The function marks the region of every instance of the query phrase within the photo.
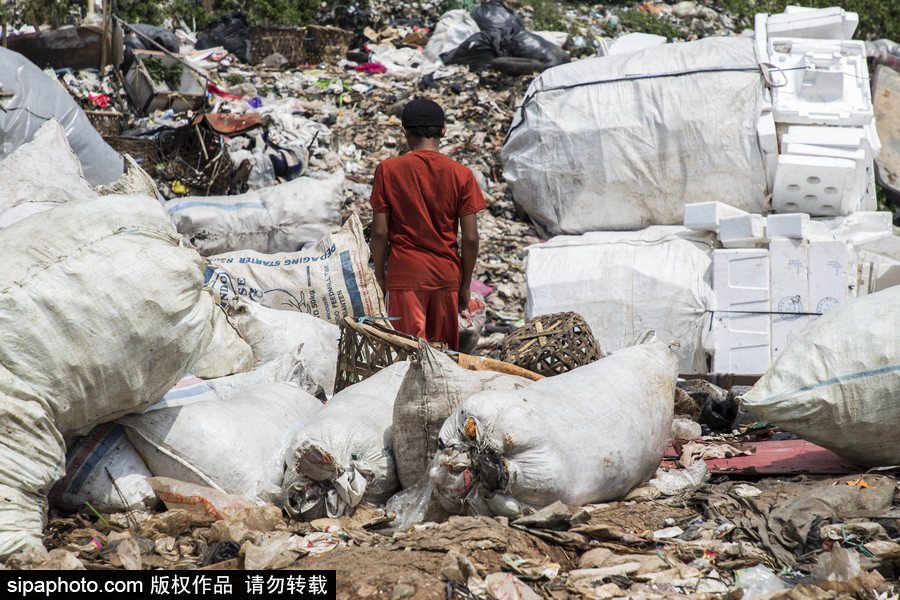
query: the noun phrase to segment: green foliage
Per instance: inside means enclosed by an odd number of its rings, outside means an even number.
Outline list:
[[[244,82],[244,77],[235,73],[231,73],[225,76],[225,82],[230,86],[237,85]]]
[[[129,23],[142,23],[156,25],[161,25],[166,17],[159,3],[145,0],[117,0],[116,5],[118,9],[117,13],[120,18]]]
[[[854,38],[871,40],[885,38],[900,42],[900,3],[895,0],[846,0],[842,3],[831,0],[722,0],[715,3],[716,7],[738,17],[735,24],[740,29],[753,27],[753,19],[756,13],[774,14],[783,12],[785,5],[800,5],[813,8],[822,8],[838,6],[848,11],[856,12],[859,16],[860,22]]]
[[[534,30],[559,31],[566,31],[567,25],[562,16],[558,3],[552,0],[523,0],[523,3],[533,7],[532,21]]]
[[[685,34],[678,27],[656,14],[649,12],[633,9],[631,10],[620,10],[615,13],[619,18],[619,23],[617,27],[629,31],[639,32],[663,36],[670,40],[683,38]]]
[[[151,79],[157,84],[165,82],[176,85],[171,86],[176,88],[183,75],[183,64],[176,62],[171,66],[167,67],[163,64],[162,60],[154,56],[150,56],[143,59],[144,66]]]

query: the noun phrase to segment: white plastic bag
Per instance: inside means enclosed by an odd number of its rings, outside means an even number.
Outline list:
[[[292,252],[300,250],[304,244],[317,241],[340,224],[340,210],[343,199],[344,171],[339,171],[325,179],[303,177],[278,185],[233,196],[211,197],[185,197],[167,201],[166,208],[178,230],[190,244],[205,256],[234,251],[252,250],[263,253]]]
[[[709,368],[701,337],[707,325],[712,289],[711,272],[712,250],[716,242],[714,234],[675,227],[654,226],[635,232],[592,232],[577,236],[559,236],[545,243],[528,246],[526,258],[526,318],[572,310],[583,316],[603,351],[609,352],[625,347],[646,330],[655,330],[658,339],[666,343],[679,342],[679,347],[674,349],[681,373],[705,373]]]
[[[522,377],[488,371],[469,371],[459,366],[449,357],[420,340],[416,359],[410,361],[410,365],[393,405],[393,424],[394,452],[398,475],[401,485],[405,488],[411,487],[426,475],[438,446],[438,435],[444,422],[462,402],[475,393],[487,390],[517,390],[532,382]]]
[[[206,275],[207,282],[224,307],[233,296],[242,296],[271,308],[303,312],[336,323],[344,316],[387,316],[383,295],[368,264],[370,252],[358,217],[354,213],[340,229],[327,234],[311,249],[299,252],[271,254],[263,254],[253,251],[237,251],[210,257]]]
[[[701,200],[718,200],[753,213],[766,212],[767,177],[757,134],[764,87],[751,38],[721,37],[652,47],[634,53],[582,60],[548,69],[532,81],[514,118],[501,153],[504,175],[516,201],[547,235],[572,234],[603,230],[633,230],[652,225],[670,225],[682,222],[684,204]]]
[[[284,472],[284,454],[289,440],[283,437],[293,423],[309,418],[323,407],[320,401],[290,383],[272,383],[253,388],[224,401],[205,401],[123,417],[120,421],[127,428],[129,437],[147,462],[153,475],[166,477],[207,486],[254,500],[281,505],[281,483]]]
[[[257,360],[268,361],[277,358],[301,345],[300,357],[309,374],[318,382],[329,397],[333,392],[338,356],[339,328],[334,324],[304,313],[272,309],[237,296],[231,300],[226,311],[229,320],[241,336],[251,347]]]
[[[393,453],[392,417],[395,398],[409,366],[409,362],[403,361],[385,368],[374,375],[341,391],[330,400],[324,409],[310,419],[297,433],[290,446],[289,466],[283,485],[287,499],[285,508],[290,514],[309,519],[327,516],[335,517],[350,513],[360,501],[382,505],[397,489],[398,483]]]
[[[900,405],[897,401],[900,377],[900,287],[892,287],[833,307],[806,327],[781,353],[767,372],[741,400],[742,404],[771,423],[830,450],[855,463],[867,466],[900,465],[900,448],[894,442],[900,422]]]
[[[440,434],[440,450],[430,473],[434,496],[448,512],[518,516],[525,507],[541,508],[558,500],[572,506],[617,499],[648,479],[658,466],[668,442],[673,416],[673,400],[677,366],[674,354],[663,344],[655,341],[623,349],[595,362],[533,383],[518,391],[487,391],[470,396],[444,424]]]
[[[424,56],[433,63],[438,62],[441,54],[454,50],[473,34],[481,30],[468,11],[461,9],[456,9],[444,13],[439,20],[424,49]]]

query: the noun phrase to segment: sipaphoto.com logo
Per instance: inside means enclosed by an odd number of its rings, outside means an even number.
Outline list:
[[[132,580],[107,580],[102,582],[84,577],[77,578],[61,577],[33,580],[20,577],[6,582],[7,591],[18,596],[26,597],[40,595],[45,597],[60,595],[64,597],[70,597],[74,595],[107,593],[120,594],[138,594],[143,592],[143,582]]]

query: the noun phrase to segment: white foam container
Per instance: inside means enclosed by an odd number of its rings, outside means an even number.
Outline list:
[[[713,251],[713,316],[710,346],[713,353],[712,370],[718,373],[749,374],[763,374],[771,364],[770,326],[769,258],[767,249],[725,249]]]
[[[773,91],[774,113],[776,122],[788,123],[867,126],[874,117],[864,42],[856,41],[777,39],[769,37],[770,52],[769,61],[781,70],[777,77],[779,81],[786,80],[786,85],[775,87]]]
[[[748,248],[757,247],[766,243],[766,217],[758,214],[748,214],[735,217],[724,217],[720,220],[718,236],[720,241],[725,248]]]
[[[810,321],[809,310],[808,255],[808,242],[801,240],[779,238],[770,240],[769,248],[770,270],[771,316],[770,320],[771,332],[771,357],[773,361]],[[805,216],[808,220],[808,215],[780,215],[784,216]]]
[[[826,157],[780,154],[778,160],[772,202],[773,209],[777,212],[806,212],[813,216],[835,216],[848,214],[859,206],[860,199],[858,183],[860,179],[857,165],[853,160]]]
[[[785,13],[769,16],[765,24],[768,37],[784,37],[826,39],[847,40],[851,39],[859,23],[859,18],[857,13],[845,11],[838,7],[823,8],[819,9],[793,6],[785,7]]]
[[[858,271],[856,253],[850,245],[842,241],[809,241],[809,292],[810,312],[821,314],[840,302],[856,297],[858,282]]]
[[[751,214],[743,210],[718,201],[710,201],[712,202],[692,203],[684,205],[684,214],[683,221],[684,227],[689,229],[718,232],[720,222],[723,218],[744,216]]]

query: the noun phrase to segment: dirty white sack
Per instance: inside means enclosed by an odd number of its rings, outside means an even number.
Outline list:
[[[487,390],[515,390],[530,385],[531,381],[522,377],[488,371],[469,371],[456,364],[450,357],[428,345],[425,341],[420,339],[417,357],[412,359],[393,406],[393,424],[394,452],[398,476],[402,487],[407,488],[416,484],[427,472],[438,446],[438,436],[444,422],[462,402],[475,393]]]
[[[614,351],[628,345],[644,331],[655,330],[658,339],[666,343],[679,342],[679,347],[674,349],[681,373],[704,373],[708,370],[702,335],[707,324],[711,293],[711,258],[716,239],[714,234],[677,227],[654,226],[635,232],[593,232],[578,236],[558,236],[545,243],[528,246],[526,258],[526,318],[572,310],[584,317],[603,351]]]
[[[469,12],[463,9],[454,9],[443,14],[439,20],[424,49],[424,56],[433,63],[439,62],[441,54],[454,50],[472,35],[479,32],[480,28]]]
[[[284,435],[291,430],[291,425],[312,416],[323,408],[320,401],[291,383],[271,383],[252,388],[224,401],[203,401],[181,406],[153,410],[140,415],[130,415],[120,419],[135,447],[144,456],[152,474],[207,486],[229,493],[241,495],[249,499],[281,505],[281,483],[284,472],[284,454],[290,440]]]
[[[234,196],[208,197],[184,197],[168,201],[166,207],[178,230],[189,244],[205,256],[235,251],[251,250],[262,253],[294,252],[300,250],[306,243],[315,242],[340,225],[340,209],[343,198],[344,171],[338,171],[326,179],[302,177],[281,184]]]
[[[216,312],[226,321],[203,284],[203,260],[195,251],[183,248],[167,214],[155,199],[138,196],[108,196],[70,201],[0,231],[0,343],[0,420],[9,425],[0,441],[0,496],[9,500],[0,505],[0,557],[40,544],[46,492],[65,471],[63,435],[70,437],[89,432],[95,425],[152,406],[204,354],[216,336],[231,336],[231,341],[218,347],[238,349],[235,353],[218,355],[217,360],[234,372],[250,367],[252,352],[232,328],[217,328]]]
[[[596,362],[553,377],[537,381],[518,391],[485,391],[469,397],[444,424],[439,435],[443,450],[436,454],[430,474],[434,496],[448,512],[516,516],[526,507],[540,508],[557,501],[573,506],[618,499],[653,475],[665,451],[671,429],[677,364],[674,354],[663,343],[654,341],[620,350]]]
[[[402,361],[385,368],[374,375],[335,394],[322,411],[315,415],[298,431],[291,444],[287,460],[289,465],[283,485],[286,496],[286,510],[292,515],[301,515],[305,519],[348,515],[360,501],[381,505],[399,488],[393,453],[392,416],[394,402],[410,363]]]
[[[815,444],[822,446],[855,463],[866,466],[900,465],[900,448],[893,441],[900,426],[900,405],[897,401],[900,377],[900,287],[893,287],[850,301],[840,303],[811,323],[786,347],[763,377],[741,398],[741,403],[771,423]]]
[[[548,236],[606,230],[635,230],[651,225],[681,224],[685,203],[715,199],[753,213],[766,212],[767,179],[757,131],[764,87],[751,38],[721,37],[653,47],[622,55],[581,60],[548,69],[532,81],[514,118],[501,153],[504,176],[516,201]]]
[[[336,323],[344,316],[387,316],[383,295],[368,264],[370,254],[359,218],[354,213],[339,229],[327,234],[312,248],[300,252],[265,254],[249,250],[231,252],[210,257],[206,275],[207,283],[224,308],[230,298],[242,296],[271,308],[303,312]]]
[[[51,504],[73,511],[81,510],[87,502],[99,511],[108,512],[121,512],[139,510],[153,510],[158,507],[159,501],[153,489],[145,480],[153,475],[126,435],[124,427],[113,422],[99,425],[86,435],[69,442],[66,453],[66,476],[55,484],[49,494]]]
[[[94,198],[98,195],[83,177],[81,164],[66,140],[65,132],[56,120],[51,118],[38,129],[31,141],[20,146],[0,161],[0,181],[4,181],[4,189],[0,199],[0,214],[20,206],[24,209],[28,205],[42,206],[45,211],[55,205],[73,200]]]
[[[239,296],[230,300],[226,312],[229,321],[252,349],[257,361],[268,361],[276,359],[300,346],[300,357],[307,371],[329,397],[333,392],[337,366],[340,332],[337,325],[304,313],[272,309]]]

